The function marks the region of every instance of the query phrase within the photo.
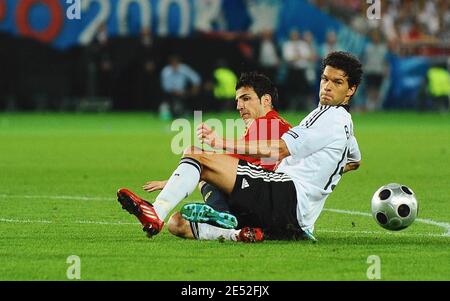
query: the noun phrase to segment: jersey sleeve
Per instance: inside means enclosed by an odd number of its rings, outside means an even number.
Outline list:
[[[282,140],[286,143],[288,149],[291,156],[295,158],[304,158],[317,151],[327,146],[339,148],[344,147],[347,142],[347,139],[344,128],[344,124],[335,119],[331,114],[318,120],[312,127],[305,124],[301,124],[289,130],[282,136]]]
[[[361,153],[355,136],[351,136],[349,145],[349,149],[347,157],[347,162],[357,162],[361,161]]]
[[[326,145],[321,140],[318,136],[323,136],[318,132],[313,129],[302,126],[296,126],[285,133],[281,138],[285,142],[291,156],[295,158],[302,158],[306,157],[312,153]]]

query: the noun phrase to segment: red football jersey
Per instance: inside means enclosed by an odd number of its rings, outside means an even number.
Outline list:
[[[292,127],[289,123],[279,116],[278,112],[272,110],[262,117],[253,120],[249,127],[247,129],[242,139],[246,141],[265,140],[279,140],[284,133],[288,131]],[[270,170],[274,170],[277,162],[273,160],[267,158],[259,159],[242,155],[236,154],[232,154],[231,156],[244,160],[255,165],[258,165],[266,169]]]

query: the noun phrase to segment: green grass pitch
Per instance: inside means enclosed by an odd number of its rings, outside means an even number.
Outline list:
[[[148,194],[140,189],[146,180],[166,179],[177,165],[179,155],[172,154],[170,147],[171,139],[177,133],[170,130],[170,122],[159,121],[155,116],[143,113],[73,114],[3,114],[0,119],[0,280],[67,280],[68,256],[77,255],[81,260],[81,280],[367,280],[368,257],[375,254],[380,258],[381,280],[450,280],[450,201],[450,115],[406,113],[354,114],[355,132],[364,158],[360,170],[345,175],[326,203],[326,208],[316,223],[317,242],[265,242],[257,244],[211,241],[189,241],[172,236],[165,230],[151,240],[145,236],[135,218],[121,209],[114,195],[119,187],[128,187],[152,202],[157,193]],[[414,189],[420,204],[419,218],[408,228],[399,232],[388,232],[377,225],[370,215],[370,199],[378,187],[391,182],[404,183]],[[305,113],[289,113],[284,116],[296,125]],[[196,191],[187,201],[200,200],[200,194]],[[236,117],[236,114],[222,114],[219,118]]]

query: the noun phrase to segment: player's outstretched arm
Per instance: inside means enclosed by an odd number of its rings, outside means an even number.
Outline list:
[[[162,190],[165,186],[167,184],[167,180],[163,180],[165,181],[152,181],[146,182],[143,186],[143,190],[148,191],[146,192],[151,192],[159,190]]]
[[[229,153],[251,156],[257,158],[272,158],[280,160],[290,155],[289,151],[286,144],[283,140],[259,140],[255,141],[233,140],[226,140],[216,135],[214,131],[205,124],[203,123],[197,127],[197,136],[199,140],[217,150],[223,150]]]

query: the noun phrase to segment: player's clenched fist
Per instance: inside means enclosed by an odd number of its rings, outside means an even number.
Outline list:
[[[220,147],[220,140],[212,129],[204,123],[201,123],[197,128],[197,136],[200,141],[210,146],[215,148]]]

